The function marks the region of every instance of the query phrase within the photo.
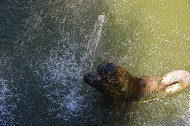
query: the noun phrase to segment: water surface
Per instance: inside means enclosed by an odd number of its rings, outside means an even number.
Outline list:
[[[43,0],[36,1],[34,0],[23,1],[11,0],[4,0],[0,2],[0,102],[0,125],[45,125],[136,125],[190,125],[189,89],[170,97],[135,106],[133,110],[121,111],[106,103],[99,93],[82,82],[83,74],[91,69],[95,69],[101,61],[108,60],[123,66],[132,74],[136,76],[153,75],[159,75],[161,76],[170,71],[178,69],[182,69],[190,71],[190,57],[189,53],[190,47],[190,0],[159,0],[155,1],[151,0],[144,1],[140,0]]]

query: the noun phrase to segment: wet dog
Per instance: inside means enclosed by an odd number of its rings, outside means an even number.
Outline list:
[[[190,73],[186,71],[182,70],[173,71],[167,74],[163,77],[150,76],[144,77],[134,77],[124,68],[113,63],[105,61],[106,62],[103,62],[98,66],[96,71],[92,71],[84,75],[84,82],[93,87],[98,91],[107,99],[109,99],[113,101],[138,101],[142,96],[146,95],[150,95],[156,92],[162,92],[164,96],[165,95],[172,93],[174,93],[180,91],[186,87],[190,82]]]

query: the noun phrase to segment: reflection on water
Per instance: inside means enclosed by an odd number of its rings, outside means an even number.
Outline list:
[[[1,1],[0,8],[0,94],[0,125],[100,125],[173,125],[190,125],[189,108],[189,99],[190,94],[188,89],[183,92],[167,98],[156,101],[141,104],[133,107],[129,110],[122,112],[104,101],[100,94],[83,83],[82,80],[83,74],[92,68],[96,67],[100,61],[108,60],[126,67],[131,74],[136,75],[162,75],[175,69],[184,69],[190,72],[190,56],[188,50],[190,50],[190,2],[187,0],[179,0],[173,1],[159,0],[155,1],[151,0],[144,1],[140,0],[89,0],[53,0],[32,1],[34,0],[22,1],[13,0],[11,1]]]

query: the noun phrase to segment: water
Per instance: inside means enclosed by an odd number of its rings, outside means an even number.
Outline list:
[[[0,89],[0,125],[70,125],[147,125],[190,125],[189,88],[183,92],[177,94],[166,98],[148,103],[143,103],[139,105],[135,105],[129,110],[121,112],[122,111],[105,102],[101,95],[93,89],[83,83],[82,78],[84,73],[95,68],[102,61],[107,60],[122,65],[132,74],[136,76],[149,75],[163,75],[170,71],[178,69],[184,69],[190,72],[190,57],[189,53],[190,47],[190,0],[175,0],[177,1],[159,0],[155,1],[151,0],[144,1],[140,0],[76,0],[43,0],[39,1],[31,0],[25,1],[9,0],[0,2]]]

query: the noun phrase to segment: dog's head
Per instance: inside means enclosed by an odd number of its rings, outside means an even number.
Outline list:
[[[104,62],[103,62],[98,66],[96,71],[89,72],[84,75],[84,82],[93,87],[106,97],[113,100],[118,98],[119,97],[121,98],[128,87],[128,81],[131,76],[124,68],[112,63],[106,61]]]

